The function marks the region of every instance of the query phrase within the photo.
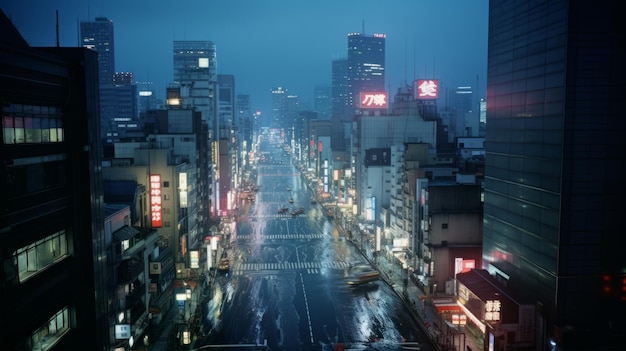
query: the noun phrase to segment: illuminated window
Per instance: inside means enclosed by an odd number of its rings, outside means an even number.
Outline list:
[[[12,268],[17,270],[19,282],[23,282],[42,271],[55,262],[68,255],[67,244],[67,239],[64,229],[38,241],[16,250],[11,258],[5,260],[5,270]]]
[[[2,141],[6,144],[42,143],[57,142],[62,142],[64,139],[64,132],[61,118],[54,107],[23,105],[12,105],[3,110],[4,114],[2,118]]]
[[[121,241],[121,247],[122,253],[130,248],[130,240],[125,240]]]
[[[43,351],[52,349],[70,329],[69,312],[69,308],[65,307],[48,320],[48,322],[34,332],[27,341],[27,345],[29,346],[29,350],[38,350]]]

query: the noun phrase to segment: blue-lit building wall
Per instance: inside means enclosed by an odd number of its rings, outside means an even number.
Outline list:
[[[612,1],[531,1],[490,1],[489,17],[485,189],[483,257],[485,267],[499,279],[537,305],[536,314],[537,350],[548,349],[552,339],[563,350],[615,349],[624,344],[626,305],[626,278],[622,256],[626,241],[620,231],[622,211],[620,191],[626,178],[624,159],[626,123],[623,117],[623,95],[625,78],[624,21],[615,16],[617,9]]]

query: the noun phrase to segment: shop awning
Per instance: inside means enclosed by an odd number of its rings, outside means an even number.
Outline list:
[[[128,226],[124,226],[113,233],[113,237],[117,240],[122,241],[131,239],[131,238],[140,233],[138,230],[132,227]]]
[[[457,304],[455,303],[451,303],[449,304],[436,304],[434,305],[437,310],[438,313],[453,312],[457,312],[461,311],[461,307]]]

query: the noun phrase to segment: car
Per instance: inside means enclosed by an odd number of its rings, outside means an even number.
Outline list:
[[[369,264],[355,264],[357,265],[352,265],[349,274],[348,285],[354,286],[359,285],[370,283],[375,281],[380,278],[380,273],[376,270]]]
[[[288,208],[286,207],[282,207],[278,209],[278,213],[286,213],[288,210]]]
[[[289,203],[293,203],[294,202],[293,198],[290,198],[289,201]]]
[[[370,272],[365,272],[357,274],[351,277],[348,281],[348,285],[359,285],[368,283],[373,282],[379,279],[380,275],[381,274],[377,271],[368,271]]]

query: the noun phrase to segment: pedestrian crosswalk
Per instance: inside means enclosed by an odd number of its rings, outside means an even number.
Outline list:
[[[231,266],[230,274],[239,275],[263,271],[301,271],[310,274],[319,274],[322,269],[343,269],[349,266],[349,262],[290,262],[246,263],[238,262]]]
[[[345,237],[330,237],[329,235],[319,234],[305,233],[307,234],[261,234],[261,238],[268,240],[300,240],[323,239],[329,239],[329,238],[333,241],[345,241]],[[234,239],[243,241],[257,239],[258,237],[251,235],[237,235]]]
[[[302,215],[293,216],[291,212],[294,210],[289,210],[288,212],[284,213],[259,214],[246,215],[248,219],[268,219],[277,218],[281,219],[296,218],[305,218],[308,216]]]

